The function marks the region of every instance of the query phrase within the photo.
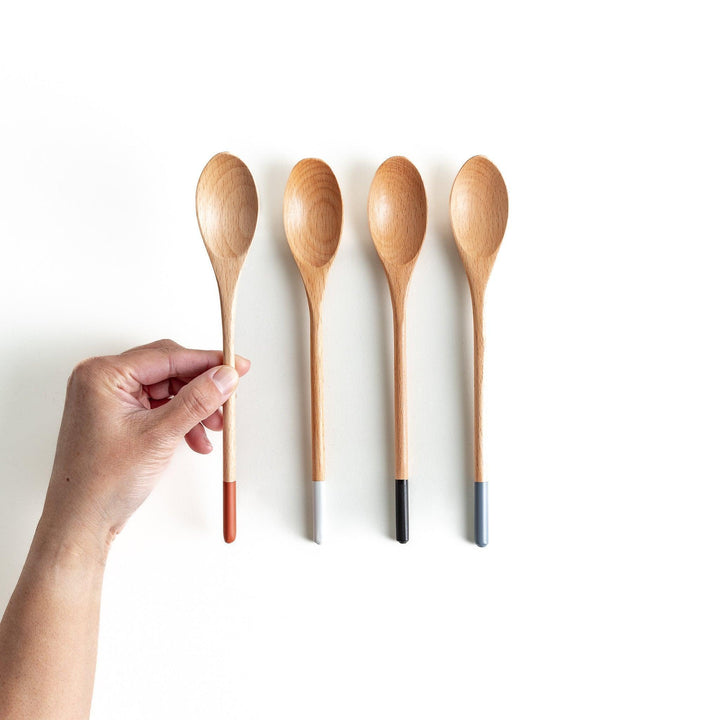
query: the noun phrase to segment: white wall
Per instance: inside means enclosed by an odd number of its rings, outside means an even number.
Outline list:
[[[115,543],[106,572],[94,718],[461,718],[718,717],[718,623],[718,307],[718,45],[709,3],[469,3],[336,3],[39,3],[8,6],[0,26],[0,395],[0,605],[11,593],[38,517],[52,460],[66,377],[75,361],[168,336],[191,347],[219,347],[217,291],[194,218],[194,184],[207,158],[223,149],[242,157],[255,175],[262,211],[239,289],[237,346],[254,364],[239,390],[238,540],[228,547],[221,540],[221,457],[179,452],[165,480]],[[411,465],[411,542],[404,547],[392,541],[391,323],[385,279],[366,230],[365,203],[374,168],[393,153],[409,156],[424,177],[430,204],[429,230],[411,286],[408,335]],[[328,524],[321,548],[308,541],[309,413],[307,315],[302,285],[282,232],[281,197],[292,164],[306,156],[322,157],[337,174],[346,205],[345,232],[329,278],[325,314]],[[479,152],[498,164],[510,191],[510,220],[486,300],[485,469],[490,484],[491,544],[482,551],[470,543],[471,455],[471,318],[465,278],[449,232],[448,195],[454,175],[467,158]]]

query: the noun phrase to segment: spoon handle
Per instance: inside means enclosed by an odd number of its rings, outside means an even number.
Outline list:
[[[223,533],[225,542],[232,543],[236,536],[236,456],[235,433],[235,392],[226,401],[223,406]],[[235,368],[234,338],[235,310],[235,292],[224,293],[221,290],[221,305],[223,344],[223,363]]]
[[[488,543],[488,518],[487,485],[483,478],[482,467],[482,395],[484,350],[483,323],[484,287],[471,288],[474,332],[474,498],[475,520],[474,527],[476,544],[480,547],[485,547]]]
[[[395,421],[395,484],[396,516],[396,540],[401,543],[407,543],[409,539],[408,476],[407,429],[407,396],[406,363],[405,319],[404,294],[400,294],[393,305],[394,343],[394,399]]]
[[[312,453],[313,518],[313,540],[320,545],[322,539],[323,503],[325,472],[325,458],[323,400],[322,324],[321,317],[321,301],[309,303],[310,313],[310,354]]]

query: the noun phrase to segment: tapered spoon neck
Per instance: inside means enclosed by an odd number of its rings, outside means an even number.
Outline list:
[[[316,288],[314,292],[310,292],[306,289],[307,298],[311,325],[314,324],[320,324],[321,320],[323,306],[324,288]]]
[[[236,295],[235,286],[228,289],[220,288],[221,323],[222,325],[223,347],[224,363],[229,365],[234,366],[234,337],[235,315],[235,297]]]
[[[396,273],[392,274],[388,273],[388,282],[393,312],[394,316],[404,316],[409,284],[409,274],[403,273],[404,274]]]
[[[221,310],[224,313],[229,313],[234,311],[237,289],[238,279],[237,275],[231,278],[226,273],[217,275],[218,290],[220,298]]]
[[[481,265],[468,266],[468,264],[465,264],[466,273],[468,280],[471,294],[474,302],[477,297],[481,300],[484,296],[489,277],[489,269]]]
[[[396,334],[400,331],[404,336],[406,320],[405,297],[400,297],[392,301],[393,324]]]
[[[471,292],[471,300],[474,324],[481,329],[483,320],[484,302],[485,289],[483,287],[479,289]]]

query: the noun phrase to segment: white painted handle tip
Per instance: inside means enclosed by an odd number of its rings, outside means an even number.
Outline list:
[[[313,539],[316,544],[321,544],[322,540],[322,535],[324,508],[324,491],[325,481],[312,481],[313,495]]]

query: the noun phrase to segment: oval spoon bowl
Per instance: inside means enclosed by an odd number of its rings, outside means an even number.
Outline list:
[[[490,257],[498,252],[506,228],[508,216],[508,196],[504,179],[494,164],[483,156],[475,156],[467,161],[460,170],[453,184],[450,205],[451,224],[459,251],[471,260]]]
[[[255,231],[258,214],[258,197],[254,181],[246,165],[239,158],[224,152],[213,156],[201,173],[196,192],[196,212],[201,234],[208,252],[218,257],[227,259],[234,258],[243,260],[250,246]]]
[[[332,262],[337,251],[342,230],[343,213],[341,193],[335,176],[327,164],[317,159],[304,159],[295,165],[291,173],[286,186],[283,203],[283,216],[286,235],[293,255],[297,261],[318,268],[325,266]]]
[[[368,216],[371,234],[378,253],[385,267],[406,265],[417,257],[424,239],[427,223],[427,201],[424,187],[420,174],[412,163],[404,157],[396,156],[388,159],[378,168],[371,185],[368,201]]]

